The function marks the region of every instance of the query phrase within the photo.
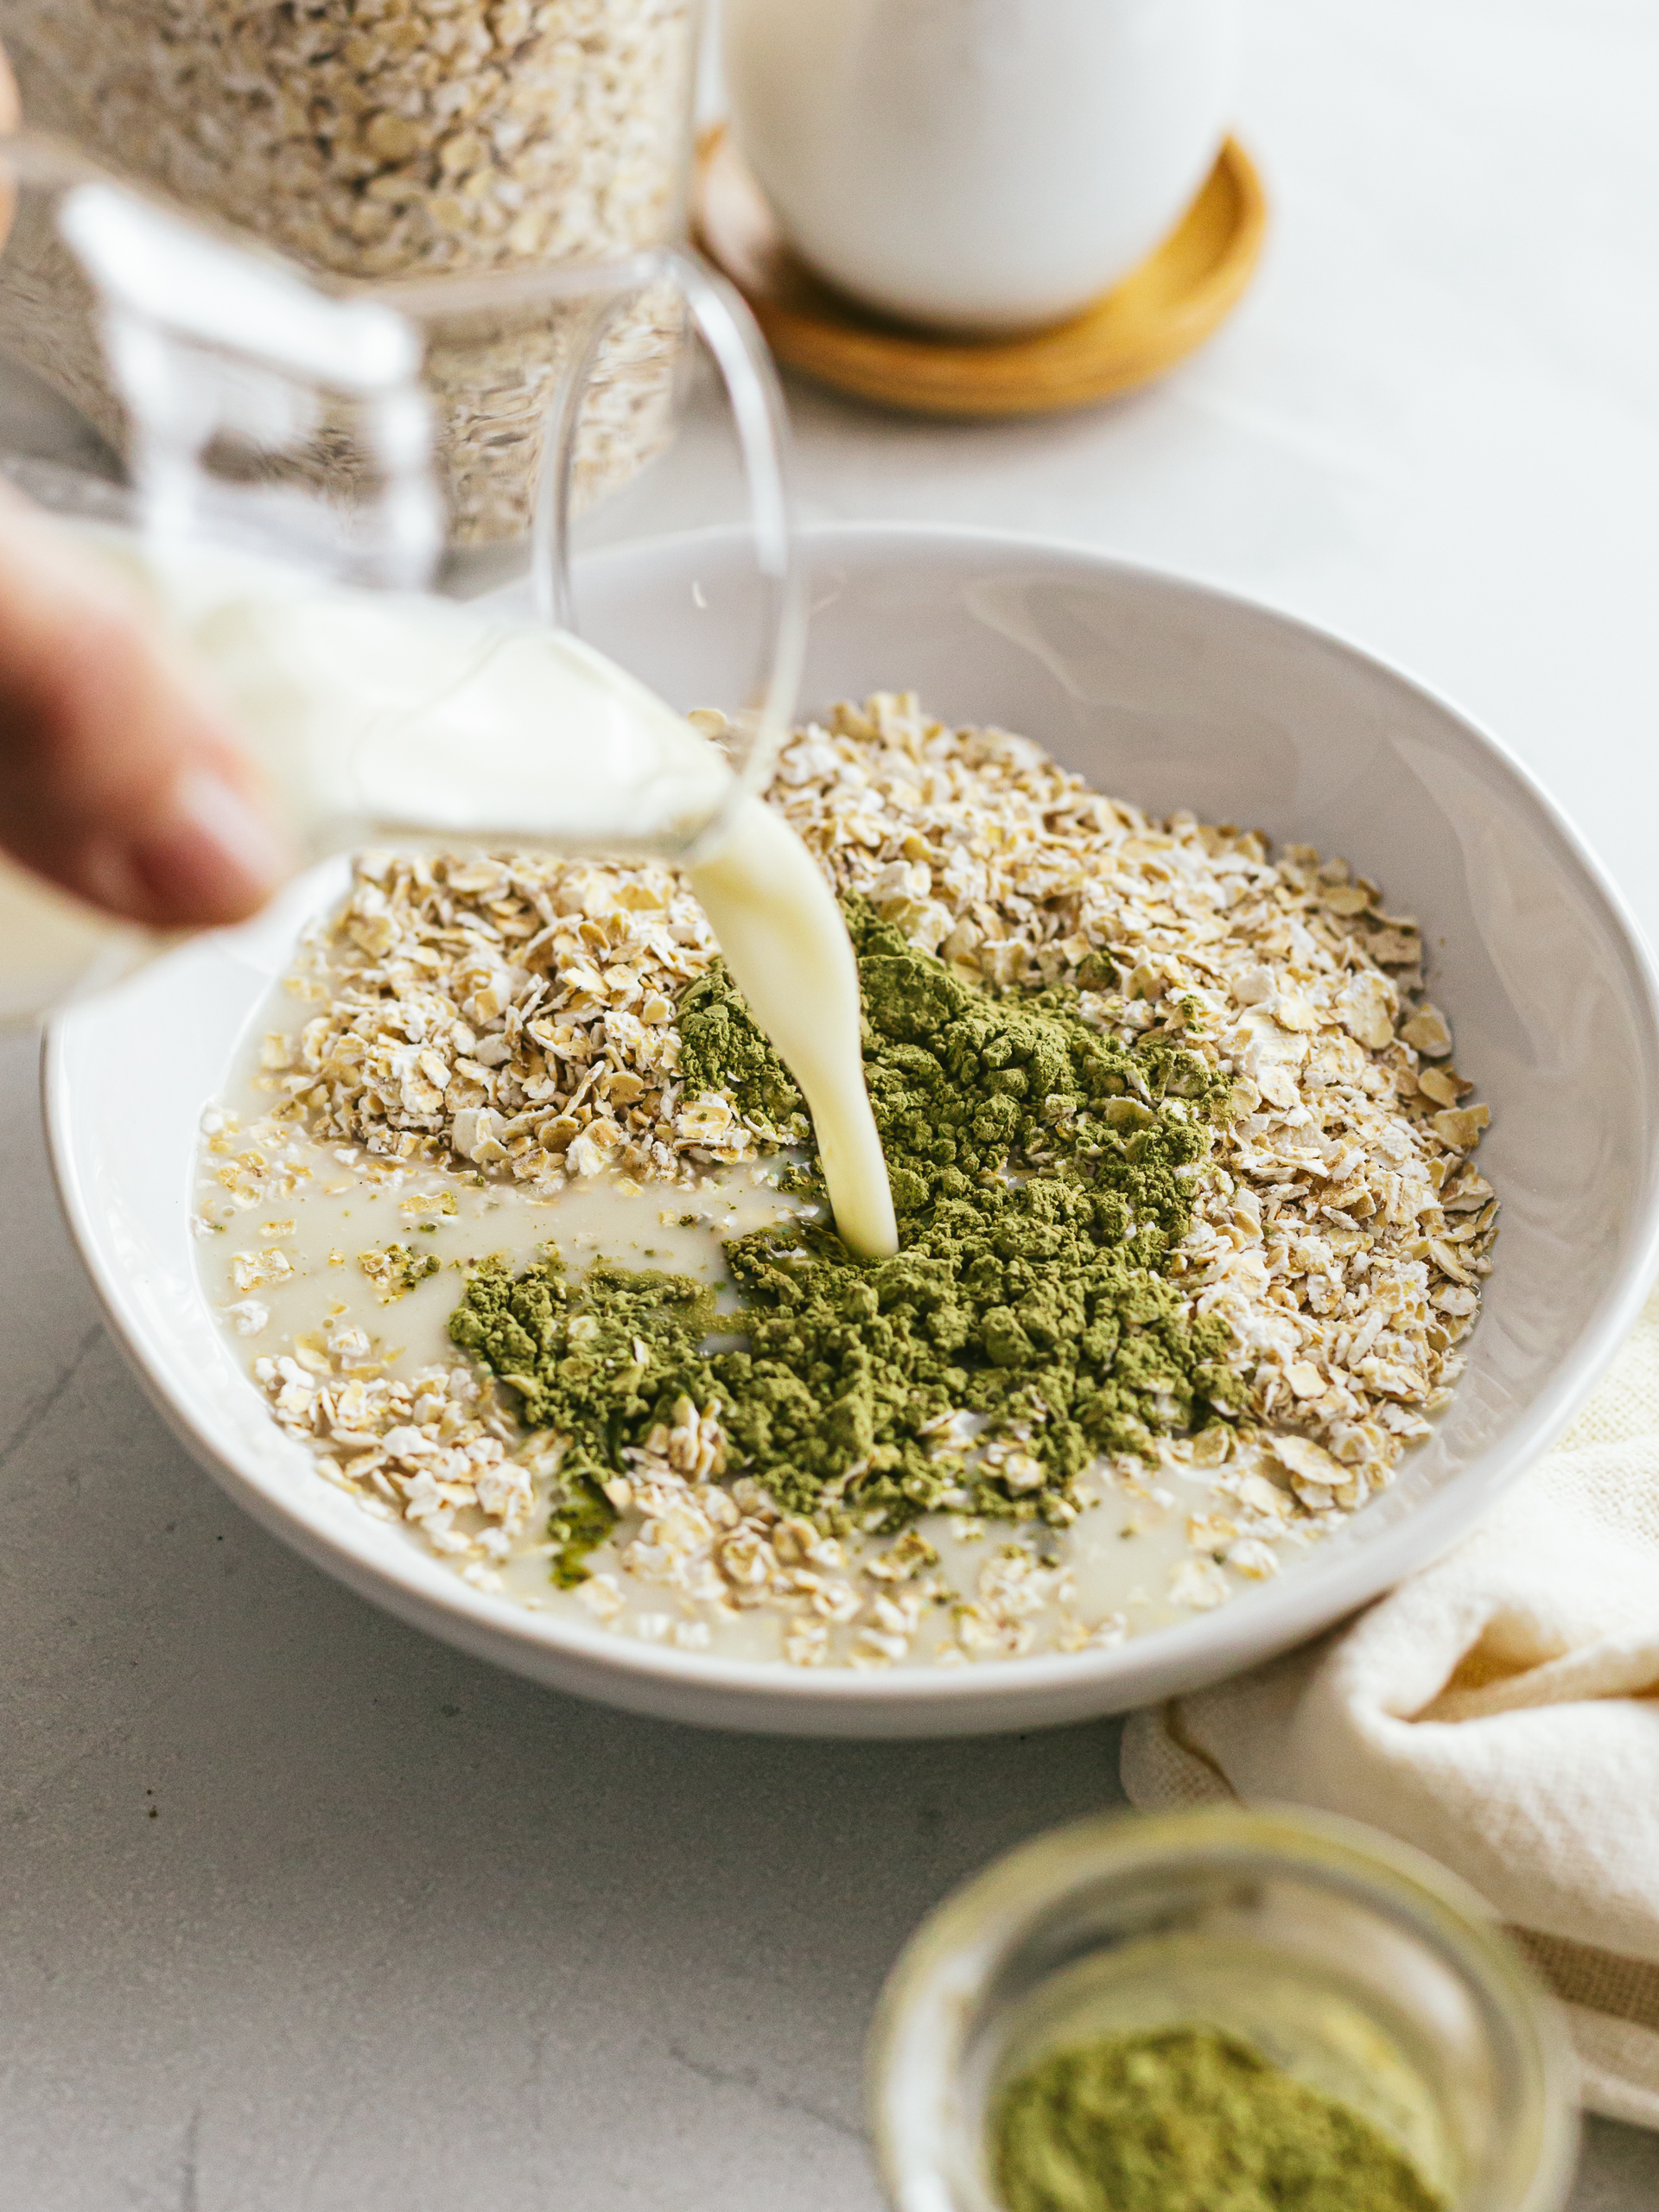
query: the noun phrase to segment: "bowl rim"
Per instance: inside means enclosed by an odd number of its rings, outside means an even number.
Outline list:
[[[57,1010],[43,1028],[41,1096],[50,1172],[69,1231],[109,1331],[157,1410],[193,1456],[255,1519],[337,1579],[406,1620],[543,1680],[530,1654],[559,1655],[617,1681],[721,1698],[717,1726],[742,1726],[742,1704],[800,1708],[804,1733],[829,1712],[937,1713],[943,1733],[957,1705],[1009,1702],[1008,1727],[1028,1726],[1045,1692],[1066,1694],[1069,1713],[1128,1709],[1160,1694],[1159,1679],[1179,1670],[1189,1683],[1215,1681],[1304,1641],[1445,1554],[1562,1431],[1599,1381],[1639,1313],[1659,1265],[1659,1153],[1650,1157],[1637,1217],[1571,1357],[1562,1362],[1501,1446],[1488,1450],[1383,1531],[1338,1554],[1309,1559],[1301,1573],[1242,1594],[1217,1611],[1137,1636],[1112,1649],[879,1670],[793,1668],[780,1660],[739,1660],[642,1643],[560,1614],[535,1611],[446,1575],[442,1586],[395,1569],[369,1547],[222,1452],[192,1410],[151,1370],[143,1349],[148,1328],[123,1280],[102,1262],[96,1210],[78,1149],[74,1096],[65,1062],[86,1001]],[[807,567],[864,553],[1012,556],[1153,586],[1190,601],[1218,605],[1361,667],[1449,723],[1503,772],[1600,908],[1640,1008],[1648,1066],[1659,1074],[1659,966],[1624,897],[1560,806],[1510,750],[1441,694],[1326,627],[1190,575],[1039,533],[932,524],[841,521],[800,527],[797,543]],[[577,578],[638,563],[709,555],[748,543],[745,528],[724,525],[634,539],[585,556]],[[1085,1702],[1090,1684],[1098,1684],[1100,1703]]]

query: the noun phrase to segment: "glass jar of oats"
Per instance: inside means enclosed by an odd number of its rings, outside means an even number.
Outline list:
[[[699,0],[11,0],[3,31],[29,126],[63,135],[109,169],[260,239],[315,271],[359,283],[611,261],[673,241],[683,231]],[[504,316],[493,331],[472,323],[448,360],[431,360],[452,546],[464,550],[523,539],[530,529],[546,411],[562,364],[591,334],[577,306],[538,319]],[[683,320],[677,294],[647,287],[605,328],[588,386],[580,452],[581,488],[588,497],[631,474],[671,436]],[[27,360],[113,436],[121,414],[109,390],[86,293],[52,236],[13,239],[11,262],[30,265],[0,319],[0,345]]]

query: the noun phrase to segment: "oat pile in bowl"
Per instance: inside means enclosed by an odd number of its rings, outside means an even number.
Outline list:
[[[366,1510],[404,1523],[476,1585],[678,1647],[810,1664],[942,1663],[1104,1645],[1212,1606],[1277,1573],[1381,1491],[1449,1399],[1490,1265],[1497,1201],[1470,1159],[1488,1117],[1452,1064],[1448,1021],[1423,995],[1420,932],[1343,860],[1096,796],[1022,737],[934,722],[910,696],[881,695],[795,734],[771,792],[845,898],[869,957],[941,1011],[939,1036],[980,1039],[985,1103],[936,1147],[905,1218],[913,1254],[969,1249],[980,1302],[959,1311],[935,1261],[932,1291],[835,1273],[790,1105],[737,1020],[709,1031],[728,999],[702,912],[671,871],[525,859],[359,858],[346,902],[313,930],[254,1070],[205,1120],[203,1270],[280,1422]],[[934,1048],[880,1014],[862,961],[877,1103]],[[759,1411],[761,1339],[793,1344],[809,1395],[791,1416],[785,1358]],[[831,1276],[875,1352],[819,1303],[815,1332],[793,1320]],[[1079,1286],[1076,1328],[1042,1317],[1067,1264]],[[867,1406],[834,1458],[850,1370]]]

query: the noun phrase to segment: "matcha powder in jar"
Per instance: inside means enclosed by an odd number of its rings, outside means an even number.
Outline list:
[[[1159,1814],[1106,1813],[1029,1840],[966,1882],[915,1930],[888,1976],[872,2028],[868,2059],[870,2130],[877,2171],[892,2212],[1566,2212],[1576,2163],[1578,2072],[1560,2013],[1483,1900],[1447,1872],[1390,1837],[1319,1812],[1218,1803]]]
[[[1242,2038],[1198,2025],[1113,2036],[1053,2051],[1014,2081],[1003,2093],[992,2117],[992,2156],[998,2199],[1008,2212],[1448,2212],[1445,2199],[1427,2183],[1404,2153],[1360,2113],[1274,2066]]]

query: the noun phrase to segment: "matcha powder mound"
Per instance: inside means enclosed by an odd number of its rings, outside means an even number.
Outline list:
[[[1074,991],[994,993],[963,982],[855,899],[845,903],[863,988],[866,1071],[899,1218],[900,1252],[879,1262],[855,1261],[828,1226],[787,1222],[728,1242],[723,1251],[741,1307],[715,1319],[712,1295],[690,1280],[598,1265],[572,1286],[555,1253],[518,1278],[484,1269],[450,1322],[451,1336],[518,1391],[524,1421],[569,1436],[557,1573],[568,1579],[608,1525],[602,1484],[681,1399],[718,1406],[734,1470],[755,1478],[780,1507],[835,1529],[891,1530],[941,1507],[1065,1526],[1076,1516],[1075,1478],[1100,1453],[1153,1452],[1156,1440],[1237,1412],[1223,1324],[1193,1319],[1164,1269],[1192,1219],[1191,1190],[1229,1086],[1199,1056],[1166,1034],[1124,1046],[1084,1021]],[[719,967],[688,990],[679,1012],[688,1091],[722,1087],[784,1141],[810,1136],[799,1094]],[[716,1326],[741,1347],[704,1351]]]
[[[1428,2186],[1402,2152],[1355,2110],[1291,2077],[1242,2040],[1208,2029],[1178,2028],[1103,2039],[1058,2052],[1013,2082],[993,2116],[991,2152],[999,2198],[1008,2212],[1446,2212],[1445,2200]]]

